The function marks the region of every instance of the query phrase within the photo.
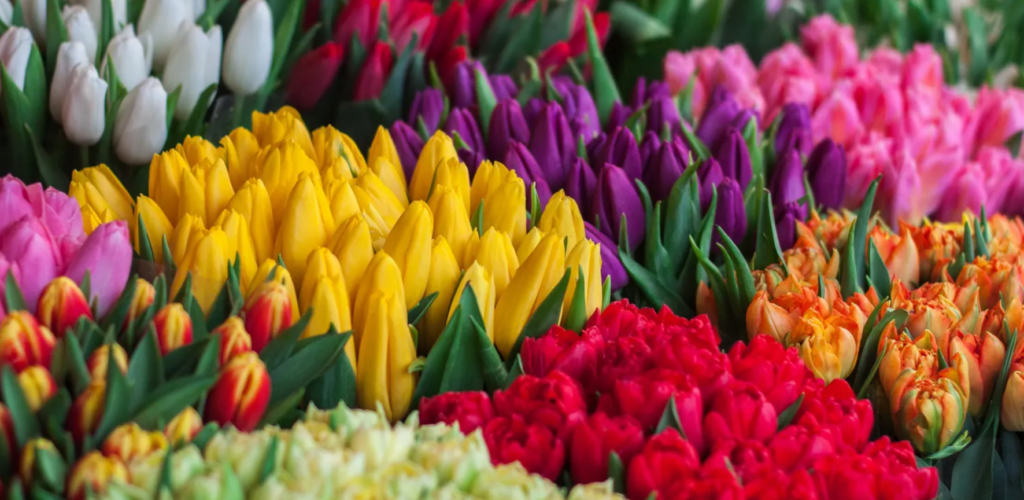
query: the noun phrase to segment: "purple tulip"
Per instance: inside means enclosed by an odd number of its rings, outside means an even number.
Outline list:
[[[650,192],[653,201],[662,201],[669,197],[676,182],[682,175],[686,168],[689,153],[686,147],[677,136],[671,141],[663,143],[654,157],[645,172],[644,181]]]
[[[562,99],[561,105],[568,120],[574,137],[583,136],[585,141],[589,141],[601,131],[601,125],[597,109],[593,99],[586,87],[574,83],[568,77],[562,77],[551,80]]]
[[[590,200],[593,195],[597,180],[595,175],[592,169],[584,159],[577,157],[571,165],[569,170],[566,184],[564,188],[567,195],[575,200],[581,213],[586,219],[593,213]]]
[[[645,77],[640,77],[635,84],[631,101],[631,105],[634,109],[638,109],[644,105],[648,99],[647,92],[647,82]]]
[[[799,152],[792,148],[784,151],[779,158],[772,173],[768,187],[772,195],[773,204],[779,205],[791,202],[796,202],[805,196],[806,192],[803,182],[803,166]]]
[[[541,168],[534,157],[526,146],[516,141],[511,141],[503,162],[509,169],[514,171],[523,180],[529,198],[529,193],[531,184],[536,183],[539,198],[541,202],[541,207],[545,206],[552,193]],[[527,199],[528,205],[531,201]]]
[[[607,135],[602,132],[586,143],[586,152],[587,156],[590,160],[594,160],[600,153],[604,145],[607,141]]]
[[[796,221],[806,219],[807,210],[805,206],[794,202],[776,205],[775,212],[776,232],[782,251],[790,249],[795,244],[796,238]]]
[[[633,111],[632,109],[617,102],[613,106],[603,130],[608,131],[613,131],[619,127],[624,126]]]
[[[471,152],[482,152],[485,148],[485,144],[481,132],[473,115],[468,109],[456,108],[451,110],[446,121],[443,129],[448,135],[453,137],[456,132]]]
[[[844,198],[845,180],[847,168],[847,160],[842,146],[838,145],[830,139],[826,139],[815,147],[808,159],[806,167],[811,187],[817,204],[827,209],[837,209],[841,207]]]
[[[714,152],[714,156],[721,166],[724,175],[737,181],[742,189],[746,189],[753,176],[751,162],[747,146],[740,132],[732,127],[728,127],[718,147]]]
[[[395,145],[406,178],[411,179],[419,156],[425,144],[424,140],[414,129],[404,122],[400,121],[396,121],[392,126],[390,130],[390,134]]]
[[[602,260],[602,278],[611,276],[611,291],[619,290],[629,283],[629,276],[622,264],[618,254],[618,248],[616,242],[601,232],[591,224],[585,221],[584,224],[586,236],[590,240],[600,245]]]
[[[568,168],[576,154],[576,144],[571,131],[561,108],[555,103],[549,103],[543,108],[531,135],[530,150],[545,174],[545,178],[552,190],[557,191],[564,187]]]
[[[624,127],[619,127],[612,132],[592,162],[595,166],[607,163],[622,167],[631,179],[638,179],[642,177],[643,166],[639,149],[634,134]]]
[[[487,154],[492,158],[504,158],[510,141],[517,141],[523,143],[528,143],[530,139],[530,131],[517,99],[506,99],[498,102],[492,114],[489,126]]]
[[[476,94],[475,90],[476,82],[476,78],[475,71],[479,69],[486,78],[488,76],[485,68],[477,61],[464,61],[456,66],[455,76],[452,85],[452,90],[450,94],[452,108],[470,108],[476,106]]]
[[[714,190],[722,181],[725,177],[719,163],[714,158],[710,158],[698,165],[697,173],[699,184],[701,211],[706,212],[710,206]]]
[[[669,96],[659,96],[651,100],[651,104],[647,112],[647,130],[660,133],[667,127],[672,134],[678,135],[682,133],[682,121],[679,114],[678,108],[673,98]]]
[[[788,148],[795,148],[801,155],[808,155],[813,145],[811,134],[811,124],[810,111],[807,105],[802,103],[789,103],[783,107],[774,145],[776,154],[780,154]]]
[[[715,224],[720,227],[735,242],[741,242],[745,235],[747,224],[747,218],[745,209],[743,188],[733,179],[727,177],[717,186],[717,206],[715,216]],[[714,238],[715,242],[719,241],[717,230]]]
[[[542,111],[547,104],[547,102],[539,98],[531,98],[523,109],[523,114],[526,120],[528,127],[533,130]]]
[[[757,115],[752,109],[744,109],[735,116],[730,126],[734,128],[742,133],[750,121],[753,120],[756,128],[757,124]]]
[[[407,123],[416,130],[418,126],[418,121],[421,117],[429,133],[433,133],[439,127],[444,108],[444,98],[441,91],[433,88],[428,88],[421,91],[416,94],[409,112]]]
[[[642,168],[646,178],[646,172],[651,166],[651,161],[661,147],[662,143],[658,135],[652,131],[648,130],[644,135],[639,147]]]
[[[491,75],[488,79],[497,100],[514,99],[518,94],[518,89],[514,81],[510,75]]]
[[[627,232],[630,249],[635,249],[643,240],[645,232],[645,216],[644,209],[632,177],[623,169],[615,165],[606,163],[598,176],[596,198],[594,202],[594,209],[600,223],[601,231],[612,239],[617,241],[624,213],[627,223]]]
[[[696,136],[710,148],[716,148],[723,139],[727,130],[742,110],[732,94],[722,86],[717,86],[714,90],[706,109],[696,131]]]
[[[461,162],[467,166],[470,179],[474,176],[481,163],[487,159],[486,155],[481,151],[475,151],[467,149],[460,149],[457,153]]]
[[[64,271],[64,262],[61,251],[40,219],[32,215],[26,215],[8,226],[0,235],[0,254],[4,255],[21,270],[19,284],[30,311],[35,311],[38,298],[46,285]],[[130,265],[132,258],[130,251],[126,261]]]
[[[69,278],[80,284],[86,272],[90,274],[91,292],[90,303],[96,299],[98,306],[98,312],[101,317],[112,307],[125,288],[130,274],[133,250],[126,221],[114,221],[99,226],[90,234],[69,264],[65,274]]]

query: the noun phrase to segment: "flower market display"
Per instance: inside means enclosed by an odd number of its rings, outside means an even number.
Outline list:
[[[1020,90],[1015,85],[1017,8],[996,2],[731,2],[324,0],[0,0],[0,371],[0,491],[4,498],[670,499],[1024,499],[1024,170]]]

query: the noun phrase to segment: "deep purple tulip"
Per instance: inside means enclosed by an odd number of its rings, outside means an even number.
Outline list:
[[[796,149],[801,155],[806,155],[810,152],[813,145],[811,134],[811,124],[810,111],[807,105],[802,103],[788,103],[782,108],[781,120],[778,127],[774,147],[777,155],[791,147]]]
[[[643,206],[632,177],[623,169],[615,165],[606,163],[598,176],[597,191],[594,208],[600,223],[601,231],[617,242],[624,213],[627,223],[627,232],[630,249],[635,249],[643,240],[645,232],[645,215]]]
[[[757,115],[752,109],[744,109],[735,116],[730,126],[738,130],[742,133],[750,121],[753,119],[756,127],[757,121]]]
[[[826,139],[815,147],[808,159],[806,167],[811,187],[817,204],[827,209],[837,209],[841,207],[844,198],[845,180],[847,168],[847,162],[844,149],[830,139]]]
[[[577,157],[570,166],[566,183],[564,187],[566,194],[576,201],[579,209],[584,218],[589,219],[589,215],[593,213],[590,201],[593,195],[596,184],[596,176],[591,168],[584,159]]]
[[[450,111],[443,129],[446,133],[454,138],[454,134],[457,133],[468,148],[474,152],[483,152],[485,149],[485,144],[479,127],[473,115],[468,109],[460,108],[455,108]]]
[[[463,163],[467,166],[470,178],[472,179],[480,165],[488,157],[481,151],[475,151],[467,149],[462,149],[457,152],[460,160]]]
[[[696,130],[696,136],[710,148],[716,148],[723,139],[728,129],[742,110],[730,91],[719,85],[714,90],[707,108]]]
[[[661,147],[662,142],[657,134],[649,130],[644,135],[639,147],[641,162],[645,175],[651,165],[651,161]]]
[[[416,164],[419,156],[425,144],[424,140],[414,129],[404,122],[400,121],[396,121],[390,128],[390,134],[394,143],[399,156],[406,179],[411,179]]]
[[[539,98],[531,98],[522,110],[528,126],[532,131],[538,119],[547,102]]]
[[[489,81],[496,98],[498,101],[515,98],[518,93],[518,89],[514,81],[510,75],[490,75]]]
[[[509,142],[513,140],[523,143],[528,143],[530,138],[530,131],[517,99],[506,99],[498,102],[492,114],[489,129],[487,149],[490,158],[504,158],[507,151]]]
[[[667,127],[672,134],[679,135],[682,133],[682,121],[680,117],[677,105],[673,98],[669,96],[660,96],[652,99],[651,104],[647,111],[647,130],[660,133]]]
[[[710,206],[714,190],[722,181],[725,177],[719,163],[712,157],[698,165],[697,172],[699,186],[701,209],[702,213],[707,211]]]
[[[575,84],[569,77],[560,77],[552,79],[553,86],[561,96],[561,106],[568,121],[574,137],[583,136],[585,141],[589,141],[601,131],[601,124],[595,103],[590,93],[585,86]]]
[[[518,176],[523,180],[529,197],[530,185],[536,181],[539,199],[541,200],[541,207],[545,206],[552,193],[550,188],[545,178],[544,173],[529,149],[523,144],[516,141],[511,141],[503,163],[511,170],[515,171]],[[528,205],[531,201],[527,199]]]
[[[647,82],[645,77],[640,77],[635,84],[631,101],[631,107],[638,109],[644,105],[647,99]]]
[[[562,109],[557,103],[549,103],[543,108],[535,126],[532,130],[530,142],[530,151],[545,174],[545,178],[552,190],[557,191],[564,187],[568,168],[576,155],[576,144]]]
[[[618,248],[616,242],[604,234],[591,224],[585,221],[584,223],[586,236],[590,240],[600,245],[602,260],[602,278],[611,276],[611,291],[619,290],[629,283],[629,276],[622,264],[618,254]]]
[[[486,69],[477,61],[465,61],[456,65],[456,71],[450,95],[452,108],[468,108],[476,106],[475,77],[475,70],[481,71],[485,77],[487,74]]]
[[[667,199],[671,193],[673,186],[685,170],[685,160],[680,160],[687,152],[678,150],[678,146],[671,142],[663,143],[649,165],[645,172],[644,182],[648,189],[653,201],[661,201]]]
[[[428,88],[421,91],[416,94],[409,112],[407,123],[415,130],[418,125],[418,119],[422,118],[429,133],[433,133],[439,127],[444,108],[444,98],[441,91],[433,88]]]
[[[784,151],[777,160],[768,185],[774,204],[779,205],[791,202],[796,202],[805,196],[806,192],[803,182],[803,166],[800,154],[797,150],[791,148]]]
[[[724,175],[737,181],[744,191],[753,177],[751,162],[747,146],[740,132],[732,127],[728,127],[718,147],[714,152],[714,156],[721,166]]]
[[[617,102],[613,106],[608,118],[607,123],[605,123],[603,130],[610,132],[615,130],[615,129],[624,125],[633,111],[632,109]]]
[[[793,202],[777,205],[776,204],[775,213],[776,231],[782,251],[784,251],[790,248],[795,244],[796,238],[796,221],[805,219],[807,214],[806,206]]]
[[[586,152],[588,157],[594,165],[594,159],[600,154],[607,139],[607,135],[602,132],[596,136],[586,144]]]
[[[741,242],[745,235],[747,224],[747,218],[745,209],[743,188],[733,179],[727,177],[717,186],[717,206],[715,216],[715,224],[721,227],[733,242]],[[717,230],[713,241],[719,241]]]
[[[592,159],[592,164],[599,165],[609,163],[623,168],[631,179],[641,179],[643,172],[643,166],[639,149],[634,134],[624,127],[617,127],[610,135],[599,151],[596,157]]]

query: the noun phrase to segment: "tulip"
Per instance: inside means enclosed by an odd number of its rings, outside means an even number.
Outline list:
[[[600,482],[608,477],[608,462],[611,453],[615,452],[623,465],[627,466],[645,445],[643,430],[638,421],[628,416],[609,417],[602,411],[589,416],[585,424],[576,426],[568,443],[570,460],[569,467],[574,481],[578,484]]]
[[[410,177],[409,192],[410,200],[426,200],[432,188],[437,167],[449,159],[457,159],[458,156],[451,138],[439,130],[433,135],[423,148],[415,164],[415,169]]]
[[[62,110],[66,94],[75,74],[75,70],[81,63],[91,67],[92,63],[88,59],[85,45],[79,42],[66,42],[61,44],[57,56],[57,60],[50,87],[50,113],[56,122],[62,123]]]
[[[348,331],[352,328],[349,298],[346,291],[343,277],[337,274],[324,273],[319,275],[313,275],[309,277],[316,280],[311,286],[308,301],[308,308],[312,308],[313,314],[309,324],[301,336],[305,338],[326,334],[332,328],[337,332],[343,332]],[[346,346],[346,352],[352,366],[356,367],[355,346],[351,339]]]
[[[196,410],[190,406],[176,416],[164,427],[163,432],[169,444],[176,447],[181,444],[188,444],[202,430],[203,426],[202,418]]]
[[[781,153],[773,170],[769,184],[773,203],[780,204],[800,201],[806,194],[803,182],[803,167],[799,152],[794,149],[788,149]],[[807,217],[804,215],[801,219]]]
[[[440,125],[440,120],[444,111],[444,96],[441,91],[433,88],[428,88],[416,93],[409,112],[407,123],[414,128],[418,127],[419,120],[423,120],[425,126],[428,132],[432,133],[437,130]]]
[[[598,189],[594,203],[597,217],[600,223],[601,231],[613,239],[618,239],[624,217],[627,225],[628,242],[631,249],[635,249],[642,242],[645,232],[645,218],[644,209],[632,180],[625,170],[612,164],[605,164],[598,177]],[[742,204],[742,192],[739,199]]]
[[[216,334],[220,334],[220,366],[225,366],[232,358],[245,352],[249,352],[253,351],[251,338],[248,332],[246,331],[244,322],[236,316],[231,316],[222,324],[211,331],[211,335]]]
[[[223,81],[235,95],[243,97],[254,94],[264,86],[269,76],[274,50],[274,39],[272,14],[266,0],[256,0],[245,3],[241,8],[225,43],[223,58]]]
[[[449,310],[453,303],[453,295],[460,282],[461,267],[444,237],[439,236],[434,239],[431,251],[430,271],[424,295],[438,294],[430,308],[426,312],[418,327],[420,333],[419,346],[419,351],[424,354],[428,353],[439,338],[447,323],[449,316]]]
[[[595,165],[603,165],[607,163],[621,167],[626,173],[630,180],[642,178],[643,167],[637,142],[631,131],[623,127],[617,127],[599,149],[592,162]]]
[[[475,119],[469,110],[460,108],[455,108],[449,113],[447,119],[443,128],[444,132],[453,137],[457,133],[470,151],[484,151],[485,144],[479,127]]]
[[[810,152],[813,145],[811,134],[811,123],[810,110],[806,104],[797,102],[784,104],[775,139],[774,147],[777,156],[791,147],[805,156]]]
[[[191,244],[197,242],[205,234],[206,228],[202,219],[191,214],[186,214],[186,216],[181,218],[178,222],[173,231],[168,237],[168,242],[171,253],[171,258],[178,263],[183,263],[186,257]]]
[[[715,224],[720,227],[734,242],[741,241],[746,233],[747,219],[745,209],[743,191],[739,184],[734,179],[726,177],[718,187],[718,204],[715,217]],[[716,233],[715,240],[719,237]]]
[[[46,286],[41,295],[36,314],[42,324],[51,331],[63,336],[69,328],[73,328],[78,319],[84,316],[88,319],[92,319],[92,315],[87,301],[82,292],[74,282],[66,277],[59,277]]]
[[[83,45],[89,64],[95,64],[98,45],[98,40],[97,31],[90,17],[88,12],[83,6],[77,5],[65,5],[62,12],[62,17],[67,33],[67,42],[77,42]],[[53,110],[51,101],[51,110]]]
[[[27,28],[13,27],[0,35],[0,62],[10,77],[12,81],[20,90],[24,90],[24,85],[29,59],[33,45],[32,33]]]
[[[148,193],[170,220],[172,224],[178,224],[179,200],[181,196],[181,180],[184,172],[190,168],[186,159],[177,150],[171,150],[160,154],[153,156],[150,166],[149,185]]]
[[[495,306],[495,317],[502,319],[495,324],[494,336],[496,344],[503,356],[508,356],[521,333],[524,325],[561,279],[565,271],[565,247],[561,237],[550,233],[541,240],[527,258],[521,260],[521,264],[505,291]]]
[[[163,70],[173,52],[181,46],[182,41],[179,37],[183,29],[192,29],[191,24],[198,14],[193,13],[192,0],[145,0],[138,22],[138,28],[140,35],[148,35],[153,41],[153,59],[154,67],[158,70]],[[199,56],[201,61],[206,56]]]
[[[740,105],[729,90],[722,86],[717,86],[709,98],[708,107],[704,112],[696,132],[697,137],[711,148],[715,148],[725,137],[727,128],[731,126],[741,111]]]
[[[179,211],[177,215],[179,219],[187,215],[191,215],[196,217],[206,223],[206,219],[205,176],[201,168],[191,168],[183,171],[181,182],[181,198],[179,201]]]
[[[401,162],[401,158],[394,142],[388,130],[382,126],[378,126],[367,154],[367,163],[373,171],[374,169],[373,165],[379,160],[383,160],[389,164],[391,168],[396,169],[397,179],[400,181],[398,186],[393,186],[388,182],[389,187],[394,191],[396,196],[407,201],[407,180]],[[382,176],[381,172],[374,170],[378,176]]]
[[[356,344],[356,351],[360,352],[363,333],[366,329],[368,305],[371,296],[374,291],[383,292],[389,294],[401,294],[404,301],[405,286],[400,286],[403,282],[402,272],[395,260],[384,249],[375,254],[367,269],[363,279],[360,283],[353,304],[353,331]]]
[[[275,232],[274,219],[270,198],[265,186],[260,179],[248,179],[230,199],[225,209],[241,214],[248,222],[256,258],[260,262],[272,258]]]
[[[787,345],[796,345],[802,358],[815,376],[824,380],[826,384],[838,378],[845,378],[851,373],[855,365],[860,337],[860,331],[852,320],[835,316],[824,319],[806,315],[796,320],[786,341]]]
[[[233,211],[224,211],[215,223],[214,228],[221,228],[226,235],[228,244],[225,254],[231,258],[227,259],[232,263],[238,262],[240,288],[243,294],[249,290],[253,277],[257,270],[257,264],[253,242],[249,233],[248,225],[243,216]]]
[[[574,248],[577,242],[585,239],[585,232],[582,218],[576,204],[575,200],[565,195],[564,191],[559,191],[552,196],[544,210],[537,225],[539,229],[547,233],[553,233],[567,240],[567,248]]]
[[[488,76],[485,67],[478,61],[463,60],[455,66],[453,78],[451,80],[445,79],[446,85],[450,90],[448,94],[451,100],[452,107],[457,108],[469,108],[475,105],[477,101],[476,94],[476,72],[480,72],[485,78]]]
[[[690,153],[684,142],[676,136],[673,140],[661,144],[657,151],[652,157],[644,174],[644,183],[651,191],[653,201],[660,201],[667,200],[676,182],[688,166]],[[702,195],[704,178],[697,174],[701,181]],[[705,163],[717,165],[712,159]],[[712,180],[708,182],[717,183],[718,181]]]
[[[901,438],[908,439],[918,451],[924,454],[931,454],[942,450],[960,433],[967,415],[967,400],[952,376],[941,375],[935,379],[918,378],[915,371],[911,369],[905,369],[894,383],[888,394],[897,433]]]
[[[283,331],[291,326],[297,318],[293,318],[293,307],[292,298],[289,294],[288,287],[281,282],[281,277],[277,275],[276,279],[265,281],[256,286],[243,307],[244,326],[246,331],[251,335],[252,350],[259,352],[275,337]]]
[[[382,157],[377,157],[371,163],[370,169],[373,176],[378,178],[383,185],[386,186],[403,208],[407,208],[409,200],[406,190],[406,185],[403,172],[400,165]],[[367,175],[362,175],[357,182],[370,177]],[[336,214],[335,220],[343,220],[348,218],[347,216],[339,218]]]
[[[389,75],[394,58],[391,47],[386,42],[376,41],[370,48],[356,82],[353,96],[353,100],[358,101],[370,100],[379,97]]]
[[[67,425],[76,442],[82,443],[86,436],[94,432],[103,416],[106,391],[105,379],[94,379],[74,401],[70,410]]]
[[[698,165],[697,174],[699,181],[699,187],[701,207],[701,212],[706,212],[710,204],[716,187],[721,183],[725,176],[719,163],[713,158],[709,158]]]
[[[761,290],[756,293],[746,313],[746,325],[749,338],[753,339],[760,334],[766,334],[771,336],[781,343],[785,343],[798,318],[791,317],[789,311],[772,302],[767,291]]]
[[[154,261],[158,264],[164,263],[163,244],[165,237],[170,237],[174,228],[167,216],[152,199],[140,194],[133,217],[128,219],[134,249],[139,252],[141,248],[139,240],[140,234],[137,221],[141,218],[146,228],[149,244],[153,251]]]
[[[504,158],[508,150],[510,141],[514,141],[525,144],[530,142],[531,132],[526,122],[518,101],[514,99],[506,99],[497,103],[493,110],[488,128],[487,141],[487,151],[490,158]]]
[[[1024,430],[1024,397],[1022,397],[1022,391],[1024,391],[1024,372],[1017,370],[1013,370],[1008,377],[1005,391],[1003,397],[1001,408],[1000,422],[1008,430],[1014,432],[1019,432]]]
[[[503,163],[520,178],[521,178],[526,186],[530,186],[528,189],[536,188],[538,195],[540,205],[545,207],[551,195],[551,190],[545,177],[546,175],[530,151],[523,144],[513,141],[511,141]]]
[[[843,148],[830,139],[825,139],[814,148],[807,161],[806,168],[810,184],[817,204],[826,209],[837,209],[841,207],[843,202],[846,166],[846,156]]]
[[[361,216],[352,216],[341,223],[328,245],[341,262],[343,275],[345,279],[349,297],[354,298],[357,287],[373,256],[374,250],[367,222]]]
[[[125,288],[131,270],[132,250],[127,224],[121,220],[101,226],[91,233],[68,265],[65,276],[81,284],[86,272],[90,273],[91,291],[90,302],[97,301],[97,313],[101,316],[105,315],[114,304]]]
[[[46,40],[47,10],[47,2],[44,0],[22,0],[21,5],[24,24],[29,28],[36,41],[40,46],[45,47]]]
[[[157,79],[151,77],[144,80],[131,90],[122,102],[118,110],[114,126],[114,147],[119,159],[130,165],[139,165],[153,159],[153,156],[161,150],[166,140],[168,132],[166,116],[167,94]],[[166,212],[177,214],[176,210],[172,211],[157,197],[151,188],[150,192]]]
[[[567,178],[566,185],[564,190],[566,195],[575,200],[579,207],[581,213],[588,214],[593,214],[593,208],[589,204],[591,193],[593,193],[597,182],[596,176],[591,168],[583,158],[576,158],[569,168]]]
[[[619,258],[617,244],[611,239],[588,222],[584,222],[585,231],[587,239],[596,243],[600,246],[602,264],[601,268],[602,284],[605,277],[610,277],[611,291],[619,290],[629,282],[629,276],[625,270]]]
[[[468,268],[473,262],[477,262],[493,276],[495,287],[495,296],[500,298],[502,294],[515,274],[520,264],[512,241],[507,233],[500,232],[490,227],[482,237],[472,239],[467,247],[462,266]]]
[[[749,153],[745,142],[740,132],[734,128],[728,127],[718,147],[714,152],[714,157],[720,164],[725,177],[735,180],[739,185],[741,190],[745,190],[752,178],[753,174]]]
[[[73,500],[82,500],[86,498],[89,491],[95,494],[103,494],[107,489],[107,485],[113,482],[128,482],[129,473],[123,462],[116,457],[106,457],[98,451],[93,451],[88,453],[76,462],[67,479],[67,496]]]
[[[344,53],[344,46],[330,41],[316,49],[306,53],[297,61],[286,86],[286,100],[291,104],[301,109],[312,109],[326,93],[332,84],[342,64]]]
[[[422,299],[426,286],[430,264],[430,250],[435,231],[435,221],[430,208],[424,202],[414,202],[398,221],[385,242],[383,249],[394,261],[403,277],[401,281],[404,285],[406,305],[410,310]],[[462,200],[449,190],[450,195],[434,193],[438,200],[450,199],[455,207],[462,208]],[[447,227],[441,228],[439,223],[439,229],[448,230],[455,223],[454,219],[446,219]],[[458,252],[463,250],[468,233],[463,233],[463,240]],[[458,260],[462,253],[456,253]],[[468,216],[465,221],[468,227]]]
[[[132,323],[146,311],[153,303],[155,299],[155,287],[144,279],[137,278],[135,287],[124,324],[121,329]]]
[[[104,441],[101,447],[102,453],[109,457],[117,458],[126,463],[130,463],[135,460],[142,459],[155,452],[167,449],[168,445],[166,437],[159,431],[147,432],[133,422],[129,422],[114,429]]]
[[[556,103],[549,103],[542,110],[533,128],[530,143],[530,152],[540,165],[544,174],[544,178],[552,189],[558,190],[564,187],[568,167],[576,153],[576,143],[560,106]]]
[[[430,201],[430,211],[433,215],[433,237],[443,236],[449,244],[454,255],[458,262],[463,262],[466,248],[474,231],[471,226],[462,197],[454,190],[440,185],[432,195]],[[410,291],[407,286],[407,301],[417,302],[416,297],[409,295]]]
[[[57,391],[57,387],[55,382],[50,374],[48,365],[47,367],[37,365],[28,367],[18,374],[18,382],[23,392],[29,407],[33,413],[37,412]]]
[[[626,474],[627,493],[629,500],[647,499],[651,494],[660,495],[659,491],[667,492],[670,485],[679,479],[683,475],[698,469],[700,465],[700,458],[692,444],[683,438],[673,429],[656,435],[647,441],[640,452],[629,462]]]
[[[992,396],[994,386],[1006,354],[1006,349],[1000,339],[991,333],[985,331],[980,335],[965,334],[959,331],[950,331],[940,341],[943,353],[953,359],[958,353],[963,353],[963,358],[966,362],[970,388],[969,392],[968,411],[972,416],[979,417]]]
[[[393,193],[373,171],[367,171],[356,179],[352,184],[353,194],[360,209],[364,211],[377,211],[382,218],[392,227],[408,206]],[[349,213],[342,215],[347,217],[353,214]]]
[[[585,317],[590,318],[594,313],[599,311],[603,302],[602,277],[601,273],[602,267],[602,258],[600,245],[586,239],[581,239],[575,246],[571,247],[566,257],[566,265],[570,274],[570,278],[562,312],[563,318],[567,316],[575,298],[576,284],[579,279],[584,280],[584,303]]]
[[[305,272],[305,261],[312,250],[327,243],[328,237],[335,231],[336,227],[323,191],[315,185],[313,176],[303,174],[289,196],[275,244],[275,253],[280,254],[289,270],[298,282],[302,282]]]
[[[807,209],[806,206],[795,202],[790,202],[777,206],[774,211],[775,212],[776,230],[779,243],[781,248],[786,249],[792,248],[796,241],[797,228],[796,227],[797,221],[801,221],[806,218]]]
[[[493,343],[494,327],[494,313],[496,298],[496,289],[493,275],[478,262],[474,262],[464,273],[452,300],[448,313],[449,322],[461,302],[461,298],[466,286],[469,285],[474,293],[483,322],[483,326],[489,338]]]
[[[104,344],[94,350],[89,356],[87,363],[87,368],[93,380],[105,380],[107,373],[111,356],[111,351],[115,362],[122,374],[126,374],[128,369],[128,361],[127,354],[123,348],[117,344]]]
[[[146,33],[137,38],[133,25],[128,25],[110,41],[100,67],[100,73],[107,74],[107,64],[113,64],[119,79],[129,93],[145,80],[150,73],[152,65],[152,39]],[[150,115],[149,119],[156,119]]]
[[[76,0],[72,3],[83,5],[86,9],[93,24],[98,30],[102,25],[103,0]],[[126,0],[111,0],[112,11],[115,29],[128,24],[127,15],[127,7]]]
[[[391,126],[390,133],[394,141],[396,149],[398,153],[404,174],[406,179],[412,179],[415,165],[420,154],[424,147],[424,140],[417,134],[415,130],[402,121],[397,121]]]
[[[158,346],[162,355],[166,355],[170,352],[186,345],[191,344],[193,336],[192,322],[189,314],[180,303],[171,303],[166,305],[155,314],[153,321]]]
[[[377,37],[377,33],[381,16],[380,9],[384,3],[379,0],[357,0],[346,4],[339,15],[334,30],[334,41],[346,46],[352,41],[354,35],[358,37],[363,47],[369,46]]]
[[[213,421],[223,426],[231,424],[244,433],[254,429],[262,417],[270,400],[270,379],[265,366],[255,352],[246,352],[233,358],[224,366],[216,383],[209,391],[204,416],[204,421]]]
[[[356,372],[356,381],[358,404],[363,409],[382,408],[387,421],[394,423],[404,418],[409,411],[417,376],[409,371],[409,367],[416,357],[416,351],[409,330],[405,301],[401,292],[382,290],[369,290],[370,295],[365,302],[367,307],[361,344],[358,349],[359,366]]]
[[[64,266],[60,250],[50,235],[49,231],[38,218],[27,216],[15,222],[0,233],[0,253],[14,260],[10,261],[23,271],[18,282],[29,309],[35,311],[39,296],[46,285],[60,274]]]
[[[166,60],[166,67],[163,72],[162,81],[165,88],[181,88],[174,114],[176,119],[187,120],[197,105],[205,108],[209,103],[198,103],[201,94],[210,86],[219,83],[223,39],[220,27],[216,25],[206,33],[198,26],[185,24],[179,29]]]

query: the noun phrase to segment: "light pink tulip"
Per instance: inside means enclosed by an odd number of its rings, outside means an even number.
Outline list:
[[[921,190],[922,180],[920,176],[917,163],[907,150],[903,148],[897,148],[892,155],[892,161],[886,164],[887,168],[880,184],[875,206],[880,210],[882,216],[891,227],[897,227],[900,220],[915,224],[919,223],[927,213],[921,203]]]
[[[992,89],[984,87],[979,92],[975,101],[975,109],[967,128],[972,140],[971,145],[971,150],[975,155],[983,146],[1003,146],[1007,140],[1019,131],[1024,130],[1024,91],[1014,88],[1004,90]]]
[[[801,41],[804,48],[822,77],[830,81],[848,75],[859,63],[859,52],[853,28],[847,25],[841,25],[828,15],[821,15],[814,18],[801,29]]]
[[[721,85],[730,91],[744,108],[750,108],[762,113],[765,108],[765,102],[757,85],[758,70],[740,45],[731,45],[722,50],[713,47],[698,49],[684,53],[670,50],[663,61],[665,78],[671,93],[675,95],[684,90],[696,71],[697,76],[694,85],[692,96],[694,117],[699,119],[703,114],[711,91],[717,86]]]
[[[10,174],[0,180],[0,232],[25,215],[32,215],[40,219],[56,240],[66,237],[77,239],[84,236],[81,214],[78,204],[66,194],[52,188],[43,189],[40,183],[27,185]]]
[[[871,183],[880,175],[893,170],[892,163],[892,141],[878,133],[872,133],[867,135],[849,150],[844,202],[844,206],[851,209],[859,207]]]
[[[903,127],[904,105],[903,96],[898,87],[884,84],[877,79],[867,78],[859,78],[854,80],[852,93],[861,116],[861,120],[867,131],[879,132],[891,136],[902,133]]]
[[[804,103],[814,109],[818,100],[818,75],[812,63],[797,45],[789,43],[767,55],[762,62],[758,76],[758,84],[766,103],[766,118],[764,123],[770,124],[781,107],[790,102]]]
[[[65,275],[80,284],[87,270],[90,274],[91,292],[90,303],[94,300],[98,300],[98,312],[100,316],[104,315],[122,293],[129,277],[133,255],[127,224],[123,221],[114,221],[99,226],[87,238],[73,259],[69,264]]]
[[[861,121],[858,109],[851,95],[841,90],[831,93],[812,115],[812,132],[815,143],[830,137],[837,143],[842,145],[849,151],[864,133],[864,127]]]
[[[19,284],[30,310],[35,310],[37,301],[44,287],[53,279],[61,275],[64,269],[64,261],[59,249],[53,240],[49,231],[37,217],[26,215],[7,227],[0,235],[0,253],[8,257],[12,263],[17,265],[21,272]]]
[[[954,180],[954,188],[948,189],[936,214],[936,218],[941,221],[952,222],[960,221],[964,212],[969,211],[978,214],[986,196],[984,173],[979,163],[971,162],[964,165]]]
[[[867,70],[876,77],[884,79],[891,82],[897,83],[901,81],[904,63],[903,58],[903,54],[896,50],[889,48],[883,47],[874,50],[863,63],[862,67],[857,71]]]

